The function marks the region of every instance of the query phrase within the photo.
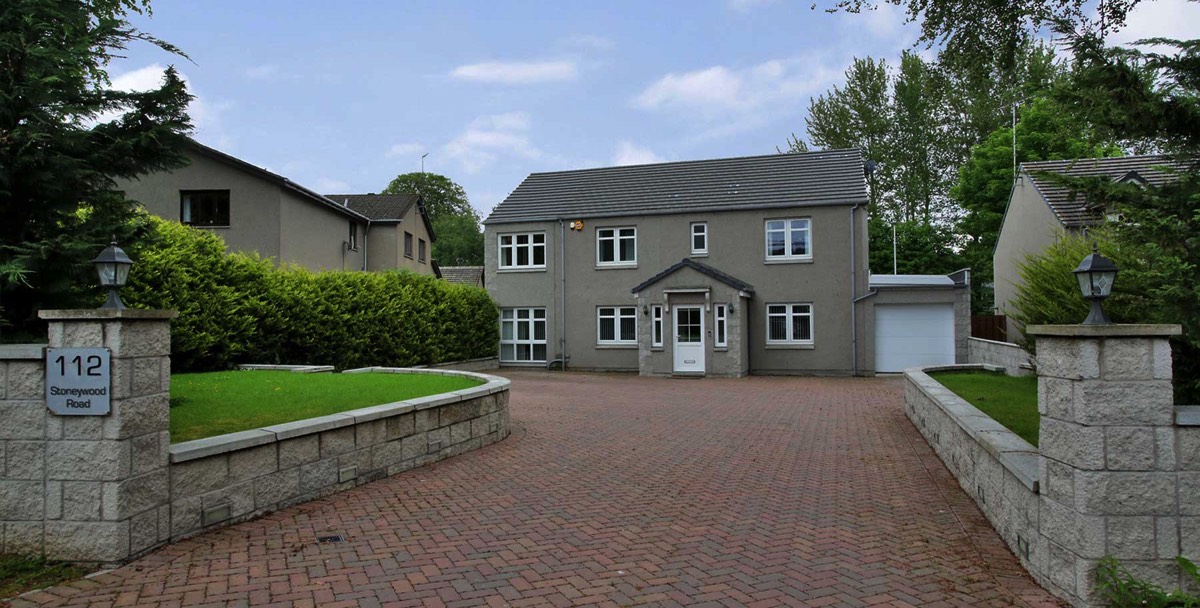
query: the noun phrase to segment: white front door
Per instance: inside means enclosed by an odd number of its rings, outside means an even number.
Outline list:
[[[674,342],[674,371],[688,373],[705,373],[704,310],[702,306],[675,306],[673,310]]]

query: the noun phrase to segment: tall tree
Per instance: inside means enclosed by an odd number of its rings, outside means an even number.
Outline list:
[[[906,51],[902,56],[899,70],[893,84],[891,117],[893,122],[889,135],[894,192],[897,207],[903,221],[929,224],[934,217],[945,215],[948,210],[946,204],[947,154],[938,143],[945,138],[945,83],[936,67],[927,63],[915,54]]]
[[[855,58],[846,73],[846,83],[811,101],[808,115],[805,120],[810,142],[819,148],[860,148],[864,157],[882,163],[888,155],[887,146],[890,127],[889,80],[886,61]],[[890,187],[877,171],[868,176],[869,185],[870,207],[873,212],[879,209],[883,195]],[[800,151],[793,140],[790,151]]]
[[[957,228],[965,239],[964,255],[973,272],[973,304],[977,312],[990,312],[994,306],[992,294],[984,288],[993,280],[992,256],[1015,177],[1013,146],[1013,127],[1007,126],[996,130],[983,142],[973,148],[970,159],[960,168],[958,180],[950,194],[966,211]],[[1016,132],[1016,162],[1022,162],[1115,156],[1121,154],[1121,149],[1113,143],[1104,141],[1092,128],[1059,104],[1049,99],[1037,99],[1022,108]]]
[[[483,265],[483,238],[478,214],[471,205],[463,188],[447,177],[433,173],[418,172],[399,175],[388,184],[382,193],[397,194],[407,193],[421,195],[436,237],[433,247],[432,256],[440,265]]]
[[[181,149],[191,125],[185,109],[191,98],[173,67],[167,70],[161,87],[140,93],[111,90],[106,68],[111,59],[133,42],[146,42],[182,57],[178,48],[131,27],[127,16],[150,11],[148,0],[7,0],[0,4],[0,265],[7,280],[0,287],[6,322],[31,330],[38,325],[34,313],[39,307],[78,305],[78,288],[90,271],[88,262],[115,234],[119,240],[129,239],[133,207],[115,188],[115,179],[182,166],[186,161]]]

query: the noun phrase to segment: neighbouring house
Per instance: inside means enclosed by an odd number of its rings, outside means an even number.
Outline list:
[[[1140,184],[1160,185],[1173,178],[1164,168],[1172,163],[1166,157],[1153,155],[1109,158],[1030,162],[1021,164],[1011,193],[993,255],[995,308],[999,314],[1010,314],[1021,282],[1019,266],[1028,256],[1040,254],[1064,234],[1078,234],[1085,228],[1103,223],[1109,218],[1106,210],[1089,204],[1082,196],[1076,196],[1068,186],[1054,179],[1053,175],[1076,177],[1104,177],[1114,180]],[[1006,327],[1010,341],[1020,336],[1020,329],[1010,315]]]
[[[441,268],[442,277],[449,282],[459,284],[482,288],[485,287],[484,272],[484,266],[447,266]]]
[[[424,274],[440,275],[436,264],[431,257],[435,236],[423,203],[417,194],[373,194],[330,194],[325,197],[368,218],[368,229],[364,236],[365,257],[366,267],[370,270],[405,269]]]
[[[530,174],[485,220],[485,277],[487,289],[501,309],[500,360],[506,366],[568,365],[574,369],[637,371],[643,375],[858,374],[900,370],[911,365],[965,361],[969,322],[969,280],[965,270],[953,277],[868,277],[865,165],[858,150],[831,151],[667,163]]]
[[[401,267],[433,274],[433,265],[418,262],[420,239],[432,244],[433,237],[427,222],[415,218],[424,211],[419,203],[412,203],[405,214],[398,216],[399,206],[391,203],[377,205],[369,203],[363,207],[373,213],[379,208],[380,219],[310,190],[285,177],[191,140],[184,152],[191,163],[175,170],[150,173],[131,180],[123,180],[117,185],[127,197],[144,205],[150,213],[215,233],[224,240],[229,251],[253,252],[282,264],[293,264],[313,270],[383,270]],[[407,258],[384,251],[386,242],[402,240],[402,231],[413,233],[414,261],[408,265]]]

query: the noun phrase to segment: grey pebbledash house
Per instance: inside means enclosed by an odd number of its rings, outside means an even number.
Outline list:
[[[501,310],[500,360],[503,366],[569,365],[572,369],[634,371],[648,375],[865,374],[928,362],[952,363],[965,357],[969,303],[968,276],[871,278],[868,273],[866,205],[867,197],[863,160],[857,150],[832,151],[679,162],[530,174],[485,220],[485,284]]]

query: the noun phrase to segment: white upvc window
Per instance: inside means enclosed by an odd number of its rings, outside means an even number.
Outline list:
[[[811,221],[806,218],[796,218],[792,219],[781,219],[765,220],[765,256],[768,261],[775,260],[808,260],[812,258],[811,243]]]
[[[728,345],[727,338],[727,306],[724,304],[719,304],[714,307],[715,340],[713,344],[717,347],[725,347]]]
[[[603,345],[626,344],[636,344],[637,340],[636,317],[636,307],[628,306],[624,307],[598,307],[598,314],[597,343]]]
[[[767,344],[788,344],[811,345],[813,341],[813,327],[812,304],[767,304]]]
[[[546,269],[546,236],[545,232],[533,233],[503,234],[499,235],[499,269]]]
[[[706,222],[695,222],[690,224],[691,255],[708,255],[708,234]]]
[[[654,305],[652,308],[652,347],[663,347],[663,309],[662,305]]]
[[[501,322],[500,358],[501,362],[545,362],[547,357],[546,322],[546,308],[501,308]]]
[[[598,228],[596,232],[597,238],[597,265],[622,266],[631,266],[636,265],[636,227],[613,227],[611,228]]]

